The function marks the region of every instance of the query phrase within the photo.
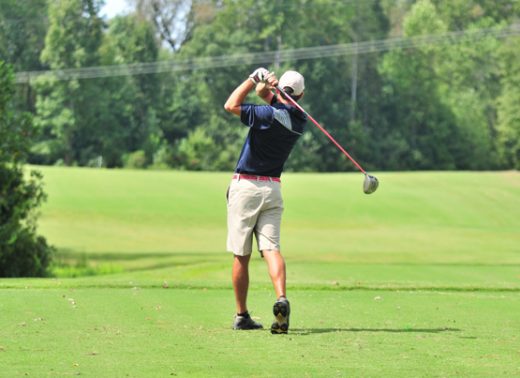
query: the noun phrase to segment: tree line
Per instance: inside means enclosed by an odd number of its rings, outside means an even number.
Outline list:
[[[233,170],[246,130],[222,109],[227,95],[259,65],[248,61],[247,54],[273,56],[273,61],[263,64],[280,75],[289,67],[305,75],[307,91],[301,104],[368,170],[463,169],[519,169],[520,163],[520,38],[518,32],[507,36],[484,34],[409,47],[397,47],[371,53],[351,53],[301,59],[277,59],[276,52],[312,47],[366,42],[440,35],[455,31],[499,30],[520,22],[520,2],[512,0],[478,0],[456,1],[432,0],[382,0],[350,1],[318,0],[131,0],[132,12],[107,20],[100,16],[102,0],[19,1],[4,0],[0,9],[0,57],[16,72],[75,69],[109,66],[128,67],[135,63],[176,62],[186,64],[186,69],[139,75],[115,75],[63,80],[56,74],[46,74],[16,85],[13,104],[20,113],[30,113],[35,130],[26,161],[37,164],[205,170]],[[289,159],[287,170],[304,171],[347,171],[355,168],[311,124]],[[242,64],[218,65],[219,59],[245,53]],[[195,63],[200,57],[219,57],[200,69]]]

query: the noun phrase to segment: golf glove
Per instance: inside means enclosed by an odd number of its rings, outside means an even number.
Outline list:
[[[255,84],[257,84],[260,82],[265,82],[269,73],[270,72],[266,69],[262,67],[259,67],[261,68],[257,68],[251,75],[249,75],[250,80]]]

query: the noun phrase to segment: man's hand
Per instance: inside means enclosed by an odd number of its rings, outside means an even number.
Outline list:
[[[278,80],[274,72],[269,72],[265,80],[268,85],[269,89],[274,88],[278,85]]]
[[[273,96],[272,89],[278,85],[278,80],[274,72],[270,72],[265,79],[265,82],[259,83],[256,87],[256,92],[259,97],[263,99],[266,103],[271,104]]]
[[[265,82],[269,74],[268,70],[262,67],[255,69],[255,71],[250,75],[249,76],[250,80],[255,84],[257,84],[261,82]]]

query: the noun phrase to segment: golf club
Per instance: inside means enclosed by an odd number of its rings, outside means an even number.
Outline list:
[[[301,111],[313,122],[315,126],[325,134],[336,146],[346,157],[350,159],[355,166],[365,175],[363,186],[363,190],[365,194],[370,194],[376,191],[379,184],[378,179],[374,176],[368,174],[350,155],[330,134],[327,130],[326,130],[308,113],[289,95],[281,88],[278,86],[276,86],[276,90],[286,99],[293,105]]]

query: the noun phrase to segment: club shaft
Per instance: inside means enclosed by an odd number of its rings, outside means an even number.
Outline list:
[[[276,87],[276,90],[286,98],[293,105],[305,114],[317,128],[323,132],[332,142],[346,157],[352,161],[352,162],[362,173],[367,174],[366,172],[344,148],[333,138],[329,132],[325,129],[308,113],[293,99],[287,94],[279,87]]]

